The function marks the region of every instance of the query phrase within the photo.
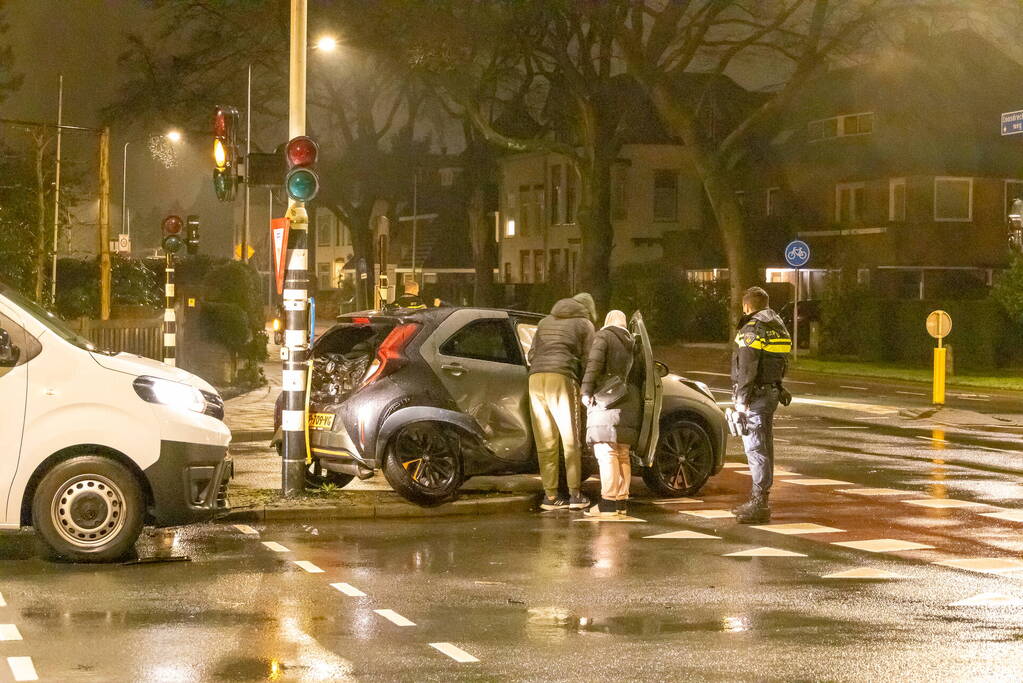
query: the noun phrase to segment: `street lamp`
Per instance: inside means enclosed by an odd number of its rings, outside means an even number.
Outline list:
[[[132,141],[130,140],[124,143],[123,150],[122,173],[122,207],[121,230],[128,235],[126,198],[127,178],[127,150]],[[171,129],[162,136],[168,141],[175,144],[180,142],[183,138],[183,134],[178,129]]]
[[[332,36],[326,35],[319,38],[314,45],[314,49],[316,49],[325,52],[332,52],[338,48],[338,40]]]

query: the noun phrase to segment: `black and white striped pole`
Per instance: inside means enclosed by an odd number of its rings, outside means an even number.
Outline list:
[[[290,35],[289,130],[291,139],[286,149],[290,170],[285,180],[285,187],[289,196],[288,218],[290,222],[286,247],[286,271],[282,294],[285,314],[285,329],[284,346],[281,350],[282,362],[282,390],[284,397],[282,416],[282,494],[288,498],[303,493],[307,453],[306,379],[309,369],[308,292],[308,218],[304,203],[316,195],[315,173],[304,167],[315,163],[316,145],[305,136],[306,100],[307,0],[291,0]],[[307,189],[303,171],[309,172],[314,182],[313,187]],[[311,153],[311,160],[303,158]]]
[[[163,334],[163,362],[172,366],[176,366],[176,327],[175,304],[175,262],[174,255],[183,245],[181,234],[183,223],[180,217],[175,215],[169,215],[162,222],[163,237],[162,244],[165,255],[165,304]]]

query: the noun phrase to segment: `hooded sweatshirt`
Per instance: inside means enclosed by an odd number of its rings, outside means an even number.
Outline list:
[[[594,329],[590,310],[585,303],[577,298],[584,295],[577,295],[576,297],[563,299],[555,303],[549,315],[540,321],[528,354],[529,374],[546,373],[555,373],[570,377],[577,381],[581,380],[584,363],[593,341]],[[586,294],[591,306],[593,299]]]

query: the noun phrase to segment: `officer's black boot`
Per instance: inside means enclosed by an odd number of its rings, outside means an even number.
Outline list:
[[[751,493],[750,499],[745,503],[737,507],[732,510],[737,522],[741,524],[765,524],[771,521],[771,511],[768,502],[769,495],[767,492],[759,493]]]

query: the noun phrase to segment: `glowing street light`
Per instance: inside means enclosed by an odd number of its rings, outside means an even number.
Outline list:
[[[181,132],[175,129],[171,129],[173,130],[168,131],[165,136],[169,142],[173,143],[177,143],[181,141],[183,136]]]
[[[314,46],[315,49],[325,52],[332,52],[338,48],[338,42],[336,38],[332,36],[323,36],[317,40]]]

